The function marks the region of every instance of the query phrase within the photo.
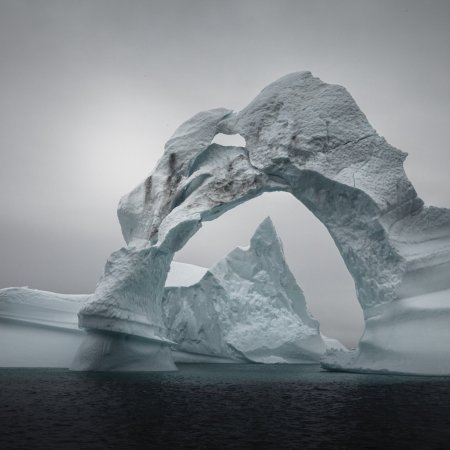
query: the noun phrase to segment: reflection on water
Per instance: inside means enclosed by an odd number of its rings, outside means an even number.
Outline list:
[[[411,377],[333,373],[323,372],[317,366],[211,365],[180,365],[180,372],[123,374],[105,373],[74,373],[66,370],[0,369],[0,448],[90,448],[183,448],[328,449],[450,448],[450,380],[445,378]]]

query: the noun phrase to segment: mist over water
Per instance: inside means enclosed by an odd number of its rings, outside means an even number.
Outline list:
[[[48,449],[53,448],[79,449],[124,448],[226,448],[287,449],[406,449],[417,448],[430,449],[447,448],[450,437],[450,380],[445,378],[382,376],[322,372],[317,366],[275,365],[245,365],[237,364],[215,365],[180,365],[180,372],[123,374],[117,373],[74,373],[66,370],[0,369],[0,445],[1,449],[18,448]]]

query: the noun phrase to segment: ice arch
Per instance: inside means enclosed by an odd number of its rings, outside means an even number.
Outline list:
[[[199,113],[179,127],[168,142],[153,174],[120,202],[118,213],[126,246],[110,256],[91,302],[79,313],[79,326],[92,331],[88,341],[81,347],[73,367],[81,369],[109,368],[107,358],[114,356],[110,368],[120,367],[120,353],[127,353],[123,335],[142,336],[160,345],[159,358],[167,341],[161,317],[161,299],[165,280],[173,256],[201,226],[202,221],[211,220],[238,204],[268,191],[287,191],[305,204],[327,228],[335,242],[354,280],[358,299],[364,312],[366,327],[358,352],[345,360],[337,358],[328,362],[328,367],[355,370],[383,370],[421,372],[424,359],[429,373],[450,373],[449,351],[444,344],[438,348],[435,342],[450,342],[449,320],[450,210],[424,206],[404,173],[403,164],[406,154],[391,146],[375,132],[352,98],[343,87],[324,83],[306,71],[285,76],[265,88],[248,106],[238,113],[221,108]],[[211,143],[218,133],[242,135],[246,142],[246,147],[227,147]],[[116,345],[117,335],[105,336],[104,332],[121,333],[120,344]],[[410,340],[419,331],[421,338],[420,346]],[[440,323],[437,328],[434,319],[438,310]],[[417,296],[435,293],[424,299]]]

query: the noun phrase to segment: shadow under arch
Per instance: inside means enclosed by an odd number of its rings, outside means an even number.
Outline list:
[[[228,211],[215,220],[203,223],[202,228],[174,255],[174,260],[198,265],[209,268],[238,245],[247,245],[256,228],[265,217],[270,216],[282,241],[286,260],[298,283],[304,292],[308,309],[320,323],[321,331],[328,336],[338,339],[350,348],[356,347],[364,328],[363,314],[355,293],[354,283],[328,231],[312,213],[291,195],[285,192],[267,192]]]

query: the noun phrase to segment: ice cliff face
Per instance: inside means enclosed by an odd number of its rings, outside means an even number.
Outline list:
[[[238,113],[223,109],[201,112],[180,126],[165,146],[165,150],[152,175],[121,200],[118,211],[126,246],[111,255],[91,302],[81,311],[79,325],[93,333],[116,332],[144,337],[168,346],[161,305],[165,281],[172,257],[199,228],[203,220],[212,220],[229,209],[266,191],[280,190],[289,192],[306,205],[329,230],[355,282],[356,292],[366,319],[366,332],[353,359],[334,358],[329,367],[353,370],[372,370],[374,358],[381,362],[381,369],[414,373],[450,373],[449,326],[434,327],[436,310],[432,305],[439,303],[440,322],[450,323],[450,299],[446,293],[450,287],[450,210],[424,206],[404,173],[403,164],[406,154],[388,144],[371,126],[345,88],[324,83],[306,71],[288,75],[267,86],[248,106]],[[245,138],[246,147],[226,147],[211,143],[217,133],[239,134]],[[86,353],[84,368],[88,369],[103,357],[101,347],[95,352]]]
[[[25,288],[8,288],[0,290],[0,367],[69,367],[78,348],[82,342],[84,334],[78,327],[78,321],[77,314],[80,309],[89,299],[89,295],[68,295]]]
[[[267,363],[307,363],[318,362],[325,350],[325,345],[319,332],[319,323],[309,315],[303,294],[285,261],[282,247],[272,223],[268,217],[257,229],[248,248],[237,248],[205,273],[199,281],[188,286],[166,287],[163,300],[164,323],[168,330],[168,337],[179,345],[175,347],[177,357],[184,361],[206,361],[208,356],[212,362],[216,358]]]

